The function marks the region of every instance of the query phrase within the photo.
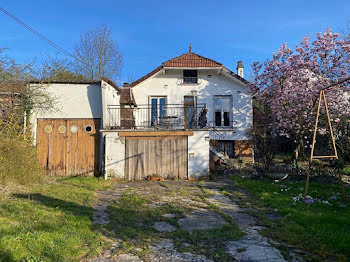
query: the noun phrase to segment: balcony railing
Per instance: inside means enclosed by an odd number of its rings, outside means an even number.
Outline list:
[[[197,77],[181,77],[183,78],[178,78],[177,83],[179,85],[186,85],[186,84],[190,85],[194,85],[201,84],[201,79]]]
[[[207,124],[206,105],[204,104],[191,105],[177,104],[159,104],[157,105],[138,105],[137,107],[122,105],[111,105],[107,107],[108,117],[108,128],[111,129],[187,129],[200,129],[207,128]]]

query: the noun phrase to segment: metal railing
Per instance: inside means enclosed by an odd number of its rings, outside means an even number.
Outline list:
[[[214,128],[219,130],[220,129],[235,129],[236,124],[237,126],[237,121],[223,120],[213,120],[215,121],[211,121],[207,123]]]
[[[177,82],[179,85],[186,84],[194,85],[199,84],[201,83],[201,79],[197,77],[181,77],[183,78],[178,78],[178,81]]]
[[[191,105],[177,104],[158,104],[156,105],[139,105],[136,107],[124,105],[110,105],[107,107],[108,117],[108,129],[143,129],[147,128],[152,129],[203,129],[207,128],[206,104]]]

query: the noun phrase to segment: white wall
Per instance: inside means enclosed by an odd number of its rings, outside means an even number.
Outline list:
[[[110,116],[107,109],[109,104],[110,105],[119,105],[120,97],[117,90],[106,82],[102,80],[101,81],[102,103],[102,109],[103,113],[102,126],[103,129],[106,129],[111,121],[113,121],[113,117]]]
[[[118,132],[114,132],[110,131],[112,132],[104,132],[106,141],[105,150],[105,174],[109,177],[121,178],[122,180],[124,177],[125,155],[125,139],[124,137],[120,137],[118,136]]]
[[[54,101],[54,107],[49,110],[34,110],[30,117],[30,122],[31,128],[34,138],[34,144],[36,144],[36,133],[37,119],[40,118],[102,118],[102,109],[101,88],[99,83],[93,84],[81,84],[59,83],[54,83],[50,84],[32,84],[31,87],[35,88],[39,88],[45,91]]]
[[[209,131],[194,131],[194,136],[188,136],[188,178],[194,178],[199,177],[204,175],[208,175],[209,169],[209,142],[207,138],[209,138]]]
[[[188,136],[188,178],[194,178],[199,177],[204,175],[208,175],[209,169],[209,142],[207,138],[209,137],[209,131],[194,131],[194,136]],[[105,151],[105,172],[108,177],[124,178],[125,158],[125,141],[124,137],[119,137],[117,131],[103,131],[106,140]]]
[[[208,121],[214,121],[214,95],[232,95],[232,114],[234,123],[232,128],[237,131],[232,133],[232,130],[225,135],[225,140],[244,140],[248,139],[246,132],[252,124],[252,100],[248,89],[243,83],[224,74],[219,74],[218,69],[212,70],[207,69],[203,70],[198,70],[198,76],[201,82],[197,85],[179,84],[179,80],[183,75],[182,70],[170,69],[166,69],[165,74],[161,72],[154,77],[146,80],[133,88],[133,92],[137,105],[148,105],[150,96],[167,96],[167,104],[183,104],[185,95],[191,95],[191,90],[196,90],[198,94],[198,104],[205,103],[209,111],[207,115]]]

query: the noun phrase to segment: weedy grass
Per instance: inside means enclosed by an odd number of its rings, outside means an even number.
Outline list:
[[[349,201],[345,202],[341,199],[340,190],[340,186],[336,184],[330,184],[315,182],[310,182],[309,195],[315,199],[321,200],[311,204],[306,204],[303,199],[295,201],[292,198],[304,193],[305,182],[285,181],[278,183],[273,183],[269,180],[261,179],[257,180],[234,177],[233,181],[235,185],[248,191],[255,197],[249,199],[249,204],[268,213],[277,211],[281,218],[279,219],[268,219],[268,215],[260,218],[267,227],[262,233],[282,243],[290,244],[299,249],[306,250],[309,255],[306,259],[312,261],[326,261],[330,260],[341,261],[350,261],[350,205]],[[349,194],[349,187],[346,192]]]
[[[153,195],[142,196],[135,192],[130,190],[123,193],[123,194],[115,203],[115,204],[108,207],[108,211],[111,223],[107,226],[111,232],[115,232],[115,237],[122,240],[122,245],[119,252],[129,252],[146,257],[149,250],[149,245],[163,238],[166,235],[156,231],[153,226],[156,221],[165,221],[176,226],[177,226],[176,221],[174,218],[166,218],[161,215],[171,213],[175,214],[176,218],[183,217],[185,210],[181,207],[172,205],[168,203],[160,206],[153,205],[154,200],[159,200]]]
[[[95,191],[101,189],[108,187],[108,182],[102,180],[97,178],[77,178],[58,178],[49,183],[34,186],[24,191],[13,193],[5,199],[0,199],[0,261],[79,261],[84,257],[96,255],[103,246],[103,239],[99,229],[94,227],[92,223],[93,207],[95,200]]]
[[[194,253],[205,256],[215,261],[225,262],[226,261],[234,261],[233,257],[229,254],[227,252],[225,248],[225,242],[238,239],[242,237],[242,232],[235,225],[229,224],[230,225],[225,225],[221,228],[213,229],[199,230],[195,230],[190,233],[186,231],[181,230],[177,230],[174,232],[169,234],[173,240],[175,247],[181,252],[189,252]]]
[[[25,185],[38,183],[43,181],[44,175],[42,169],[39,165],[37,161],[37,155],[34,147],[32,146],[31,141],[24,140],[17,137],[0,137],[0,185],[6,186],[10,184],[16,184]]]
[[[169,202],[158,205],[154,200],[153,194],[163,194],[167,197],[175,195],[181,199],[183,198],[196,199],[203,202],[206,196],[209,192],[205,190],[200,190],[196,187],[185,187],[175,191],[167,182],[161,182],[160,186],[165,187],[170,190],[160,192],[154,191],[150,194],[143,194],[137,190],[128,190],[116,201],[114,205],[108,207],[108,211],[111,221],[108,227],[110,232],[115,232],[114,237],[121,240],[122,244],[117,253],[124,253],[126,252],[141,256],[147,262],[149,251],[149,247],[165,239],[169,239],[173,242],[176,249],[181,252],[189,252],[200,255],[204,255],[216,261],[232,261],[233,258],[225,251],[224,244],[226,241],[239,239],[243,234],[231,219],[228,224],[221,228],[204,230],[195,230],[191,233],[183,230],[178,225],[177,220],[183,217],[193,209],[184,206],[182,202]],[[175,227],[175,231],[168,233],[157,232],[153,227],[156,221],[162,221],[167,222]],[[174,214],[173,219],[162,215],[170,213]],[[215,207],[207,207],[214,212],[219,210]]]

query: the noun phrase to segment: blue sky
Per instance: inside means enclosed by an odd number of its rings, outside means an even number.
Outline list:
[[[68,0],[52,1],[42,0],[24,1],[2,0],[0,5],[32,27],[68,51],[72,53],[74,45],[79,39],[80,34],[101,24],[106,24],[112,28],[113,38],[118,41],[120,50],[124,58],[122,74],[118,82],[136,79],[151,71],[165,61],[188,51],[188,47],[191,42],[194,52],[221,62],[230,69],[235,70],[237,61],[242,60],[245,66],[245,75],[249,80],[250,70],[250,64],[254,61],[262,61],[269,57],[284,42],[293,47],[307,33],[312,37],[318,32],[330,27],[335,31],[345,31],[350,20],[350,1],[299,0],[295,1],[251,1],[247,0],[235,1],[214,1],[204,0],[200,1],[182,0],[170,1],[164,0],[160,1],[106,0]],[[29,62],[35,58],[39,61],[48,54],[54,55],[58,52],[45,42],[0,12],[0,47],[6,47],[10,49],[8,53],[21,62]]]

